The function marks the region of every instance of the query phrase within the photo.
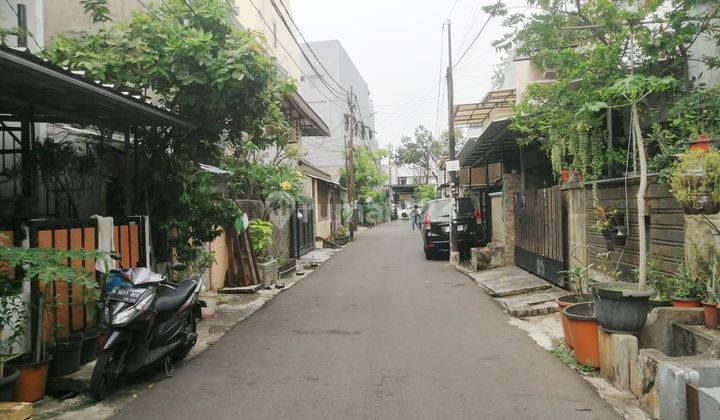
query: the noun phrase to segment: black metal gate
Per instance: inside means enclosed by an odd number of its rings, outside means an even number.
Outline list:
[[[292,214],[290,225],[290,234],[291,238],[290,245],[290,254],[292,258],[298,258],[314,249],[315,237],[315,210],[313,204],[297,204],[296,209]]]
[[[564,256],[563,223],[562,200],[560,186],[550,188],[527,190],[524,195],[516,194],[514,198],[515,228],[515,265],[536,275],[564,287],[564,278],[560,272],[565,269]]]

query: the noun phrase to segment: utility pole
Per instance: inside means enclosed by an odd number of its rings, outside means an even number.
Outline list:
[[[393,149],[391,143],[388,147],[388,172],[389,170],[388,177],[388,199],[389,211],[390,213],[388,217],[392,220],[392,209],[393,201],[392,178],[393,153]]]
[[[451,23],[448,19],[447,25],[448,41],[448,53],[447,82],[448,114],[448,126],[449,148],[450,160],[456,160],[455,142],[454,111],[453,68],[451,30]],[[450,172],[451,194],[450,229],[449,235],[450,245],[450,256],[449,260],[451,265],[459,265],[460,261],[459,250],[457,240],[457,179],[458,181],[457,172]]]
[[[348,192],[348,199],[351,208],[350,223],[350,239],[354,240],[354,232],[357,228],[356,219],[356,196],[355,175],[354,146],[354,135],[356,122],[354,114],[354,101],[353,88],[351,87],[348,96],[348,107],[349,111],[346,115],[347,127],[347,150],[346,165]]]

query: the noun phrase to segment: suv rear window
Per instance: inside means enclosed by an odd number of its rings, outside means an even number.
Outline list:
[[[428,205],[428,212],[434,217],[449,217],[450,211],[450,199],[442,199],[429,202]],[[463,216],[475,214],[475,206],[471,198],[466,197],[458,198],[458,215]]]

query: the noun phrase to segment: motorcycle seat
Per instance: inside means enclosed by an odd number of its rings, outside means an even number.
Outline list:
[[[159,288],[154,308],[160,314],[177,311],[187,299],[196,287],[197,285],[197,281],[193,279],[186,279],[179,283],[170,285],[174,288],[164,285]]]

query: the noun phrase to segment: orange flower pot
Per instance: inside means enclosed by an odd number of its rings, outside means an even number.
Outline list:
[[[568,295],[561,296],[555,299],[556,302],[559,307],[560,318],[562,326],[564,342],[568,347],[573,348],[572,337],[569,331],[568,322],[567,318],[564,312],[564,309],[574,304],[592,301],[592,297],[589,295],[584,295],[570,294]]]
[[[46,388],[49,364],[53,357],[49,353],[45,360],[35,363],[29,360],[23,360],[12,363],[13,367],[17,368],[20,374],[14,385],[13,392],[13,401],[26,402],[35,402],[43,398]]]
[[[714,329],[718,327],[719,319],[718,307],[715,303],[702,302],[704,310],[704,320],[706,328]]]
[[[580,303],[564,308],[564,312],[568,322],[568,327],[575,350],[575,356],[577,363],[590,367],[597,368],[600,366],[600,359],[598,333],[599,325],[594,314],[594,302],[587,302],[585,303]]]
[[[682,298],[671,296],[673,307],[678,308],[696,308],[702,306],[700,298]]]

